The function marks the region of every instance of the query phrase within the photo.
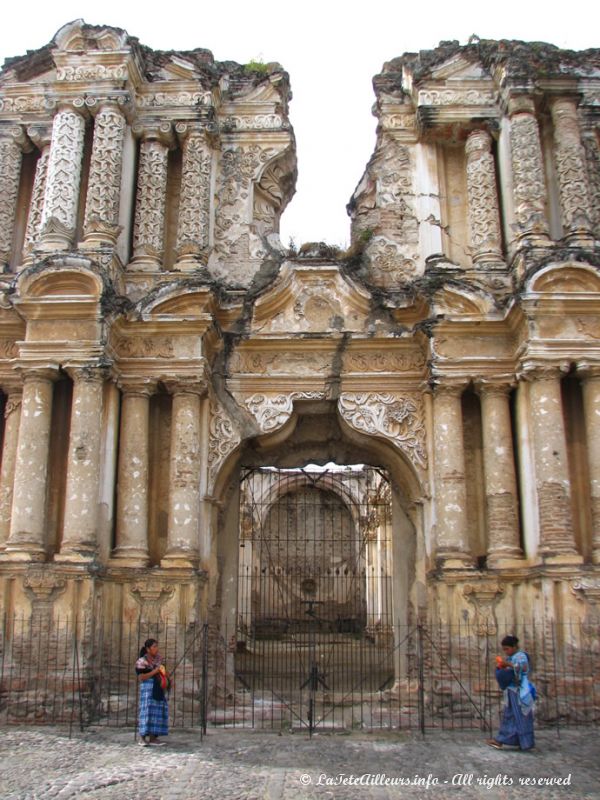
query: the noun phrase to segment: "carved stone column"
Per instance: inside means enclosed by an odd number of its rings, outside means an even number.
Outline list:
[[[480,383],[478,389],[481,401],[487,525],[488,533],[488,566],[500,568],[512,559],[523,557],[519,541],[519,525],[517,491],[509,402],[510,384],[500,384]]]
[[[436,499],[437,557],[443,560],[443,567],[450,568],[472,566],[467,537],[466,493],[463,429],[461,397],[464,386],[448,384],[440,384],[435,387],[433,398],[434,402],[434,438]]]
[[[146,566],[149,561],[148,538],[148,481],[149,459],[149,405],[150,397],[156,390],[156,381],[140,379],[136,381],[130,380],[120,382],[122,392],[117,505],[116,547],[113,556],[121,563],[131,566]]]
[[[85,128],[85,118],[69,104],[59,108],[53,122],[51,143],[41,224],[42,244],[49,249],[68,249],[73,242],[76,229]]]
[[[51,367],[23,370],[22,407],[15,467],[10,535],[3,555],[4,559],[23,561],[45,561],[46,548],[45,533],[49,445],[52,409],[53,383],[58,375],[58,367]]]
[[[195,270],[202,263],[201,256],[207,250],[209,243],[211,173],[212,155],[205,127],[180,122],[175,128],[183,143],[183,162],[178,227],[176,247],[177,259],[175,269],[185,271]]]
[[[116,103],[106,102],[100,104],[95,117],[93,143],[87,191],[84,226],[84,239],[86,243],[100,244],[105,243],[115,245],[119,231],[119,215],[123,149],[126,121],[122,111]]]
[[[582,383],[589,471],[592,520],[592,559],[594,564],[600,564],[600,367],[585,367],[580,370],[583,379]]]
[[[515,218],[518,228],[517,238],[525,239],[528,244],[546,244],[548,240],[548,226],[546,210],[546,189],[544,168],[538,123],[536,117],[533,100],[527,97],[513,97],[509,103],[509,114],[511,122],[510,134],[515,212]]]
[[[560,192],[562,221],[565,235],[574,243],[593,245],[592,224],[592,203],[586,163],[586,155],[581,136],[575,98],[561,97],[552,101],[551,110],[554,127],[555,161]]]
[[[78,562],[92,560],[97,550],[97,529],[103,394],[105,369],[96,367],[68,368],[69,374],[73,380],[73,394],[66,483],[63,535],[59,554],[55,555],[55,561]]]
[[[0,272],[5,272],[9,270],[9,262],[11,254],[22,160],[22,153],[27,141],[22,128],[17,125],[0,125]]]
[[[30,262],[33,248],[39,237],[43,210],[51,143],[51,128],[47,126],[30,126],[27,130],[28,135],[40,152],[36,167],[34,181],[27,222],[24,245],[24,261]]]
[[[132,267],[137,270],[144,269],[151,271],[160,269],[162,263],[164,248],[165,218],[168,162],[168,149],[172,141],[171,126],[168,122],[157,124],[138,124],[133,127],[133,132],[141,138],[138,169],[138,181],[134,222]]]
[[[468,136],[466,144],[467,170],[467,189],[471,247],[474,262],[497,262],[502,260],[500,223],[494,159],[491,150],[492,138],[486,130],[475,130]]]
[[[10,532],[14,477],[17,453],[19,427],[21,414],[22,386],[18,383],[2,384],[2,389],[6,394],[7,398],[4,410],[5,425],[0,474],[0,552],[4,548]]]
[[[198,563],[199,524],[200,516],[200,413],[201,396],[207,391],[204,382],[192,379],[166,380],[168,390],[173,395],[168,534],[167,550],[160,566],[174,566],[195,567]]]
[[[530,382],[530,411],[532,428],[540,536],[539,553],[549,562],[581,563],[581,557],[576,552],[573,534],[571,506],[571,494],[561,392],[561,369],[557,367],[540,367],[525,373],[523,377]]]

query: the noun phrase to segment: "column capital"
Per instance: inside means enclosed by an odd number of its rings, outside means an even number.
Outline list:
[[[576,368],[577,375],[581,377],[585,381],[591,381],[600,379],[600,363],[579,362]]]
[[[82,365],[65,365],[64,370],[74,382],[95,383],[103,383],[108,377],[110,368],[106,365],[86,364]]]
[[[169,394],[173,395],[188,394],[202,396],[206,394],[207,390],[207,382],[205,378],[200,378],[193,376],[170,376],[161,378],[162,383],[164,384]]]
[[[118,387],[123,394],[127,396],[134,396],[149,397],[156,393],[157,389],[157,379],[133,376],[119,376],[116,382]]]
[[[536,115],[535,102],[533,98],[530,94],[512,94],[508,99],[507,108],[508,114],[510,118],[518,114],[527,114]]]
[[[27,129],[27,135],[38,149],[43,151],[44,147],[49,147],[52,140],[52,126],[50,122],[46,125],[30,125]]]
[[[76,113],[85,120],[89,119],[90,116],[89,103],[86,102],[86,98],[82,96],[77,96],[68,100],[58,99],[54,108],[54,117],[55,117],[62,113]]]
[[[493,395],[502,396],[508,396],[515,387],[516,383],[514,376],[505,376],[496,378],[492,377],[479,380],[475,382],[474,387],[477,393],[481,396],[489,396]]]
[[[6,396],[10,396],[12,394],[18,394],[22,393],[23,387],[23,383],[22,376],[18,374],[15,374],[0,378],[0,389]]]
[[[175,132],[178,139],[182,142],[192,137],[204,139],[210,145],[209,138],[212,134],[208,127],[206,122],[198,121],[182,121],[175,124]]]
[[[460,397],[467,387],[468,383],[462,379],[460,381],[455,379],[435,378],[432,385],[434,397],[437,396]]]
[[[175,139],[173,133],[173,127],[170,122],[162,120],[143,120],[135,123],[132,127],[132,133],[138,138],[144,141],[156,141],[169,148],[173,147],[175,143]]]
[[[27,129],[21,125],[13,123],[4,123],[0,125],[0,139],[9,141],[15,144],[24,152],[28,152],[32,150],[32,144],[27,134]]]
[[[490,152],[492,143],[492,135],[485,129],[481,128],[472,131],[468,134],[465,146],[465,150],[467,157]]]
[[[553,381],[558,380],[568,373],[569,369],[569,364],[564,363],[560,364],[530,363],[523,366],[522,370],[518,374],[518,380],[526,382]]]
[[[14,367],[17,374],[20,375],[24,385],[33,382],[54,382],[58,380],[60,376],[59,364],[52,364],[34,365],[30,366],[21,364]]]

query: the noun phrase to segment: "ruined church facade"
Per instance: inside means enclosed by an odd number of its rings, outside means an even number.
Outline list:
[[[253,523],[244,510],[248,470],[260,475],[254,486],[270,514],[282,497],[311,491],[306,465],[369,466],[386,476],[388,512],[374,520],[353,511],[353,503],[382,487],[379,478],[350,478],[343,469],[328,472],[327,507],[339,508],[340,526],[368,527],[365,561],[390,580],[393,623],[471,621],[476,629],[494,632],[500,620],[600,621],[600,55],[513,42],[442,43],[437,49],[391,60],[375,78],[377,145],[349,204],[353,242],[346,253],[317,243],[291,253],[278,240],[279,219],[294,192],[296,165],[288,76],[279,65],[218,63],[207,50],[154,52],[123,31],[76,22],[63,26],[46,48],[7,61],[0,76],[0,382],[4,411],[0,484],[0,598],[6,614],[77,615],[85,621],[159,619],[238,624],[254,592],[241,584],[240,547]],[[377,589],[367,577],[361,601],[374,629],[378,626]],[[305,603],[320,589],[306,573],[289,591]],[[329,561],[349,562],[350,545],[344,542]],[[269,470],[288,476],[273,490]]]

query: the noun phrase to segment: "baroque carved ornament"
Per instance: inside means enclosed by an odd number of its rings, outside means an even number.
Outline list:
[[[427,465],[426,434],[421,399],[417,396],[398,395],[390,393],[356,393],[344,392],[339,399],[338,408],[345,421],[358,431],[373,435],[382,436],[390,441],[409,458],[416,467],[425,469]]]

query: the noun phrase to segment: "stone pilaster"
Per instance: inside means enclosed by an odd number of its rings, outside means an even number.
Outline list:
[[[40,155],[36,165],[33,188],[30,203],[24,243],[24,260],[30,263],[33,248],[39,237],[43,211],[51,143],[51,126],[30,126],[27,131],[29,137],[40,151]]]
[[[71,105],[60,107],[53,121],[51,146],[48,165],[43,209],[41,223],[42,245],[48,249],[68,249],[73,243],[76,227],[85,132],[85,118]]]
[[[467,532],[465,467],[462,410],[461,398],[464,386],[449,384],[437,384],[433,394],[436,501],[436,526],[437,532],[436,553],[438,558],[443,560],[443,566],[448,568],[473,566],[469,550]]]
[[[202,262],[202,256],[206,254],[209,243],[211,171],[212,155],[205,127],[192,125],[187,123],[179,123],[175,128],[183,144],[183,161],[180,204],[176,249],[177,259],[175,269],[183,271],[190,271],[198,268]]]
[[[499,214],[495,167],[491,148],[492,140],[490,134],[484,130],[475,130],[468,136],[466,144],[468,209],[470,232],[470,239],[473,261],[477,263],[488,262],[497,262],[502,260],[500,219]]]
[[[544,168],[539,129],[533,101],[527,97],[513,97],[509,103],[509,113],[511,125],[510,134],[515,220],[518,228],[517,237],[533,245],[538,244],[543,245],[548,242],[548,226],[546,208],[547,197]]]
[[[94,558],[97,548],[97,529],[103,394],[105,369],[96,367],[80,367],[67,369],[73,381],[73,393],[66,484],[63,535],[59,554],[55,555],[55,561],[74,562],[88,561]]]
[[[156,390],[156,381],[140,379],[119,382],[122,393],[117,500],[116,547],[113,556],[121,564],[132,566],[146,566],[149,561],[148,536],[148,505],[149,439],[149,409],[150,397]]]
[[[164,251],[165,220],[169,146],[172,141],[171,125],[167,122],[157,124],[138,124],[133,127],[133,132],[141,138],[139,153],[137,193],[134,219],[132,268],[153,271],[161,268]]]
[[[590,492],[592,519],[592,559],[594,564],[600,564],[600,366],[598,367],[581,369],[587,446],[587,450],[590,484]]]
[[[93,142],[87,192],[84,225],[84,239],[86,243],[100,244],[105,243],[115,245],[119,231],[119,212],[124,138],[126,127],[126,122],[123,112],[115,103],[105,102],[100,105],[95,117]]]
[[[9,271],[9,263],[12,247],[21,169],[23,148],[27,140],[21,127],[17,125],[0,125],[0,272]]]
[[[58,367],[48,367],[23,370],[23,381],[22,404],[14,478],[10,534],[2,558],[19,561],[44,561],[46,554],[45,533],[49,446],[53,392],[53,383],[58,375]]]
[[[17,454],[19,426],[21,413],[22,387],[20,383],[12,382],[8,384],[3,384],[2,389],[6,395],[6,402],[4,410],[4,438],[2,450],[2,460],[0,472],[0,551],[3,550],[9,537],[12,507],[14,477]]]
[[[573,534],[571,503],[571,492],[561,392],[561,368],[551,366],[535,368],[522,376],[530,382],[529,398],[533,441],[539,525],[539,552],[547,562],[581,563],[581,558],[576,551]]]
[[[200,507],[200,498],[199,494],[201,461],[200,423],[201,397],[207,391],[204,382],[193,379],[175,379],[166,381],[167,387],[173,398],[168,533],[167,551],[161,562],[161,566],[172,566],[195,567],[198,563]]]
[[[565,236],[574,244],[593,245],[591,209],[592,205],[586,163],[586,155],[581,136],[575,98],[560,97],[552,100],[551,109],[554,131],[555,161],[560,193],[562,222]]]
[[[481,401],[487,526],[488,536],[488,554],[487,563],[489,567],[500,568],[508,565],[511,560],[523,557],[519,541],[518,499],[509,402],[510,384],[502,383],[482,383],[477,386]]]

